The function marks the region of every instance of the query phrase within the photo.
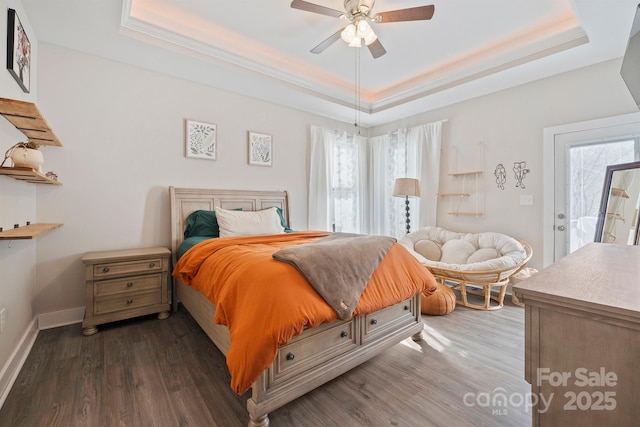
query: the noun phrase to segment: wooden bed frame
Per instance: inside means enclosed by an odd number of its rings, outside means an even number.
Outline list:
[[[252,394],[247,403],[251,427],[265,427],[269,425],[268,413],[314,389],[368,360],[377,354],[409,337],[420,341],[423,328],[420,310],[420,294],[410,299],[368,315],[357,316],[347,321],[338,320],[315,328],[310,328],[287,344],[280,347],[275,360],[252,385]],[[169,187],[171,211],[171,230],[173,266],[176,262],[177,248],[182,241],[188,215],[197,209],[212,210],[217,206],[227,209],[259,210],[275,206],[283,209],[285,220],[289,225],[289,212],[288,195],[287,191],[248,191],[214,190]],[[172,304],[175,312],[180,301],[222,353],[226,355],[230,344],[230,338],[227,328],[213,323],[215,308],[202,294],[174,278]]]

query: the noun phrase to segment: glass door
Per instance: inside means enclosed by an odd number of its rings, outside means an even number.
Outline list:
[[[593,139],[604,130],[599,129],[588,131],[557,135],[555,147],[555,203],[554,222],[555,244],[554,261],[576,250],[588,243],[593,242],[607,165],[629,162],[640,159],[640,138],[636,135],[624,135],[625,129],[608,129],[609,136]]]

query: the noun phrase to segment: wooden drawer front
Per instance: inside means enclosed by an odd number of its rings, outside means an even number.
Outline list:
[[[133,292],[146,291],[160,289],[162,284],[162,274],[152,274],[154,275],[135,276],[127,278],[118,279],[104,280],[94,282],[95,289],[94,294],[96,297],[121,293],[124,292]]]
[[[100,315],[119,311],[123,311],[135,308],[147,306],[161,303],[161,292],[145,292],[143,293],[119,294],[94,299],[94,315]]]
[[[333,326],[328,325],[327,329],[307,337],[293,341],[279,348],[275,366],[274,381],[281,377],[312,368],[329,359],[357,347],[357,340],[354,321],[352,320]]]
[[[397,304],[367,315],[363,316],[363,342],[379,336],[385,333],[390,329],[395,328],[404,324],[409,324],[415,320],[414,308],[414,300],[409,299]]]
[[[94,278],[113,276],[134,273],[140,273],[156,271],[162,271],[163,267],[162,258],[152,258],[154,259],[137,260],[135,261],[95,264],[93,271]]]

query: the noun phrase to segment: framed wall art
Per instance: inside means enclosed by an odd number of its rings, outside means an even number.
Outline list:
[[[248,136],[248,161],[250,165],[268,166],[272,165],[272,135],[249,131]]]
[[[29,93],[30,89],[31,46],[30,42],[17,14],[14,9],[8,9],[7,44],[7,69],[15,79],[24,92]]]
[[[186,137],[185,146],[186,157],[191,158],[198,158],[203,159],[216,160],[217,150],[217,128],[216,124],[195,121],[187,119],[186,122]]]

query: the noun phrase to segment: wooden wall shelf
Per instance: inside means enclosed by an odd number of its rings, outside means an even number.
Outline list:
[[[28,102],[21,101],[3,98],[0,98],[0,113],[19,130],[31,141],[37,144],[44,145],[63,146],[53,132],[35,104]]]
[[[0,232],[0,240],[24,240],[33,239],[45,233],[53,230],[62,226],[64,224],[54,224],[41,223],[37,224],[32,224],[17,228],[14,228],[6,231]]]
[[[35,169],[24,167],[0,167],[0,175],[4,175],[9,176],[15,179],[35,183],[58,185],[62,185],[62,183],[58,181],[49,178]]]

